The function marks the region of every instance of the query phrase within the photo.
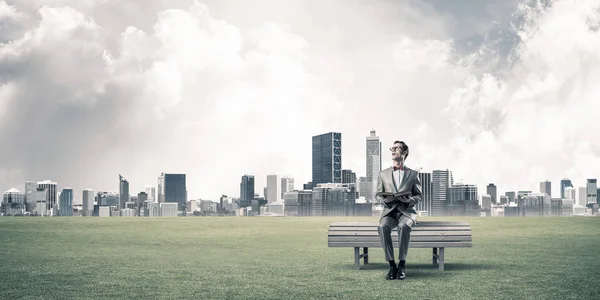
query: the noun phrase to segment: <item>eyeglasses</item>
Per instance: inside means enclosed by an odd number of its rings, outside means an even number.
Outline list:
[[[397,146],[393,146],[395,147],[391,147],[389,148],[391,152],[395,152],[399,149],[401,148]]]

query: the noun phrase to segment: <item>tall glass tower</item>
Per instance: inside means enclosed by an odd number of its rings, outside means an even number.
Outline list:
[[[312,137],[312,185],[313,187],[320,183],[342,183],[342,168],[341,161],[342,157],[341,140],[341,133],[330,132]]]
[[[453,184],[453,179],[452,172],[446,169],[447,170],[433,170],[432,175],[432,202],[430,216],[445,216],[448,200],[448,190]]]
[[[240,184],[240,192],[239,207],[247,207],[251,205],[252,201],[255,197],[254,198],[255,190],[254,175],[246,174],[242,176]]]
[[[378,136],[376,136],[376,130],[370,130],[370,136],[366,137],[366,177],[367,181],[365,194],[365,200],[368,202],[372,202],[375,198],[374,196],[376,191],[379,172],[381,171],[382,161],[382,150],[381,143]]]
[[[560,186],[561,198],[564,199],[565,199],[565,189],[568,187],[573,187],[572,183],[570,179],[565,178],[560,181]]]
[[[129,200],[129,183],[123,176],[119,174],[119,209],[124,209],[126,204]]]

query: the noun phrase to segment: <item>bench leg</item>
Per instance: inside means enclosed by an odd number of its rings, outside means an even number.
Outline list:
[[[439,260],[439,269],[440,271],[444,271],[444,247],[442,247],[438,249],[440,249]]]
[[[364,247],[363,250],[364,260],[364,264],[367,265],[368,263],[368,247]]]
[[[354,253],[355,267],[357,270],[360,269],[360,262],[359,247],[354,247]]]
[[[435,266],[438,262],[438,255],[437,248],[433,248],[433,266]]]

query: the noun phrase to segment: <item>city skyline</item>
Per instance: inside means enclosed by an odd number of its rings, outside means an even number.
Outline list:
[[[113,2],[64,1],[39,7],[36,1],[0,1],[0,69],[3,76],[0,85],[0,189],[24,189],[24,182],[50,180],[73,188],[77,197],[83,189],[118,191],[117,173],[128,179],[131,195],[143,190],[147,184],[156,185],[159,173],[187,174],[189,198],[217,199],[222,194],[239,194],[239,177],[247,172],[255,175],[257,192],[265,186],[267,173],[294,177],[297,188],[311,180],[311,136],[329,132],[342,132],[342,169],[350,169],[360,177],[366,176],[365,137],[374,128],[382,143],[382,170],[392,163],[386,150],[394,140],[404,140],[411,149],[407,164],[410,168],[450,169],[456,181],[476,185],[481,192],[492,181],[501,195],[505,190],[537,190],[541,181],[552,181],[552,195],[560,195],[558,181],[569,177],[575,186],[583,186],[588,178],[597,178],[600,167],[600,126],[595,117],[600,108],[598,82],[600,34],[584,20],[595,20],[593,1],[557,1],[547,5],[519,5],[521,1],[496,1],[466,5],[450,5],[445,1],[436,1],[351,3],[334,1],[318,6],[304,2],[261,1],[251,4],[234,1],[150,1],[123,6]]]

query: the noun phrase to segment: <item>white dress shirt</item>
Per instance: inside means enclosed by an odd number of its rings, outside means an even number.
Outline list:
[[[393,178],[396,184],[396,192],[398,192],[398,190],[400,187],[400,183],[403,178],[404,174],[404,170],[393,170]]]

